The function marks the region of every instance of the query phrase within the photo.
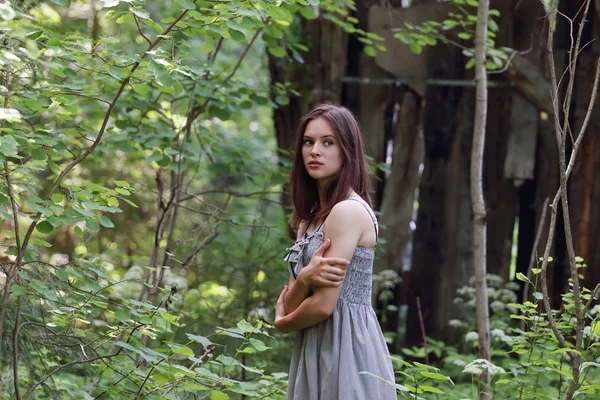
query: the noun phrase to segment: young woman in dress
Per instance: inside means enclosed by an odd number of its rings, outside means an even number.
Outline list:
[[[358,123],[350,111],[343,107],[326,104],[313,108],[301,121],[296,140],[296,156],[291,176],[291,188],[295,210],[289,224],[298,229],[298,238],[286,257],[290,268],[290,281],[282,292],[276,306],[275,327],[282,332],[298,332],[292,354],[287,399],[292,400],[385,400],[397,398],[394,389],[368,374],[358,374],[364,371],[393,382],[394,375],[386,344],[371,303],[372,269],[378,230],[377,220],[372,210],[368,186],[369,179],[363,141]]]

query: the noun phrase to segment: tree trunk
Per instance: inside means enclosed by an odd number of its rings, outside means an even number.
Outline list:
[[[472,219],[469,192],[469,158],[464,156],[470,153],[472,128],[473,92],[459,87],[431,86],[426,88],[425,107],[423,112],[424,166],[419,188],[419,207],[414,238],[414,250],[409,287],[406,343],[410,346],[421,344],[423,340],[420,327],[416,298],[420,298],[426,334],[437,339],[452,340],[454,336],[446,321],[458,315],[453,300],[457,288],[466,284],[473,271],[472,248]],[[443,79],[463,79],[464,64],[460,50],[449,46],[437,46],[428,50],[428,77]]]
[[[397,120],[394,128],[393,149],[390,172],[386,179],[380,218],[382,226],[381,234],[383,251],[374,266],[374,272],[378,273],[384,270],[394,270],[400,277],[410,266],[411,223],[413,215],[415,191],[418,185],[420,168],[423,156],[423,140],[421,130],[421,97],[406,88],[398,105]],[[398,282],[393,289],[393,297],[383,304],[379,300],[377,310],[381,309],[385,305],[392,307],[388,310],[382,310],[381,315],[382,329],[387,332],[399,333],[399,307],[405,300],[406,287]],[[389,349],[396,354],[400,351],[400,338],[396,337]],[[375,284],[373,290],[377,297],[379,289]]]

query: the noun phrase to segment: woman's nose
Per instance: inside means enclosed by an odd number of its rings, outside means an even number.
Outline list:
[[[321,150],[320,149],[320,145],[317,143],[316,143],[312,146],[311,153],[311,154],[316,155],[320,154]]]

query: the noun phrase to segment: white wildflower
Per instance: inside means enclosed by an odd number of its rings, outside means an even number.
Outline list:
[[[476,359],[464,367],[463,372],[472,374],[479,375],[486,370],[491,377],[497,374],[502,374],[506,372],[503,368],[499,367],[484,359]]]
[[[506,303],[515,303],[518,301],[517,294],[511,290],[503,289],[504,290],[500,290],[500,294],[499,299],[500,300]]]
[[[503,330],[499,329],[492,329],[490,333],[492,337],[501,337],[505,336],[505,332]]]
[[[591,326],[585,326],[583,332],[583,336],[584,338],[588,338],[591,336],[592,341],[598,341],[600,338],[596,333],[595,331],[592,331]]]
[[[453,361],[453,364],[457,366],[462,367],[466,366],[467,363],[463,360],[459,359]]]
[[[513,291],[519,291],[520,289],[520,287],[518,283],[514,282],[510,282],[505,285],[505,289],[515,292]]]
[[[478,340],[478,333],[473,331],[466,333],[465,340],[468,342],[474,342]]]
[[[497,301],[493,301],[490,305],[490,307],[495,313],[500,312],[504,310],[505,306],[505,304],[501,301],[495,300]]]
[[[478,375],[479,377],[483,371],[478,365],[471,363],[466,366],[465,367],[462,372],[465,373],[469,373],[473,375]]]
[[[464,325],[463,322],[457,319],[453,319],[448,322],[450,327],[457,328],[462,327]]]
[[[501,287],[504,282],[503,278],[498,275],[491,274],[487,274],[487,285],[493,287],[497,287],[495,288]]]
[[[49,261],[50,264],[57,265],[63,265],[68,263],[69,261],[68,255],[66,254],[54,253],[51,257]]]
[[[496,299],[498,295],[498,291],[494,288],[492,287],[488,287],[487,291],[488,297],[488,299]]]

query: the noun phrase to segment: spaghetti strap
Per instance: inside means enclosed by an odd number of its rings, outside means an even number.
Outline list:
[[[377,220],[374,214],[374,213],[365,201],[361,199],[354,197],[353,198],[349,198],[345,200],[353,200],[358,202],[363,205],[363,206],[367,211],[372,219],[376,235],[376,243],[378,240],[378,227]]]

